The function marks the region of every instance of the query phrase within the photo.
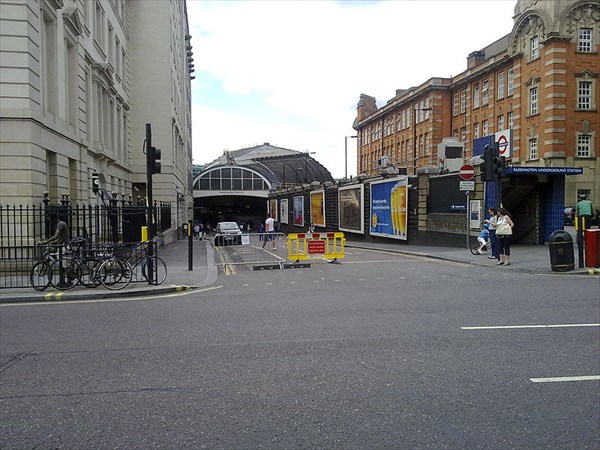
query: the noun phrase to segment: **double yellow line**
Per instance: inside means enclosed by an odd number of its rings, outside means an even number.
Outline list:
[[[224,273],[226,276],[230,276],[237,275],[237,272],[234,265],[233,266],[232,261],[228,254],[220,247],[216,247],[217,250],[219,254],[220,258],[223,263],[223,267]]]

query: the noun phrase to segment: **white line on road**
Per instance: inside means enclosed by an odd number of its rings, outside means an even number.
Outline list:
[[[530,380],[535,383],[558,382],[563,382],[586,381],[593,381],[600,380],[600,375],[591,375],[589,376],[582,376],[560,377],[536,378],[531,378]]]
[[[506,329],[524,329],[547,328],[559,328],[582,327],[600,327],[600,323],[591,323],[589,324],[556,324],[534,325],[516,325],[494,326],[481,326],[461,327],[461,329],[466,330],[483,330]]]

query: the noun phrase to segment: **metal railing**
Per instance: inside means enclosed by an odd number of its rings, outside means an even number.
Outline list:
[[[260,264],[279,264],[285,262],[287,258],[286,234],[282,233],[243,233],[236,235],[232,235],[216,234],[212,239],[212,244],[215,249],[215,263],[218,266],[237,265],[243,265],[254,266]]]

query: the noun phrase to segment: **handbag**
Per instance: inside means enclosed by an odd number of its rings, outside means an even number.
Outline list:
[[[501,223],[497,225],[496,230],[496,235],[499,236],[508,236],[512,235],[512,227],[507,223]]]

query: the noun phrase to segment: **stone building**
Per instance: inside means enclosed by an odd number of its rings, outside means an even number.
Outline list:
[[[149,2],[117,0],[0,0],[0,92],[0,204],[38,203],[46,190],[53,202],[67,194],[74,203],[103,203],[115,196],[130,198],[145,197],[146,171],[144,149],[145,123],[152,124],[153,145],[162,150],[162,173],[154,176],[154,200],[191,203],[192,194],[190,65],[192,55],[185,2]],[[92,173],[98,175],[100,188],[97,194],[92,191]],[[177,217],[176,224],[186,221],[187,209],[181,208],[181,217]]]

